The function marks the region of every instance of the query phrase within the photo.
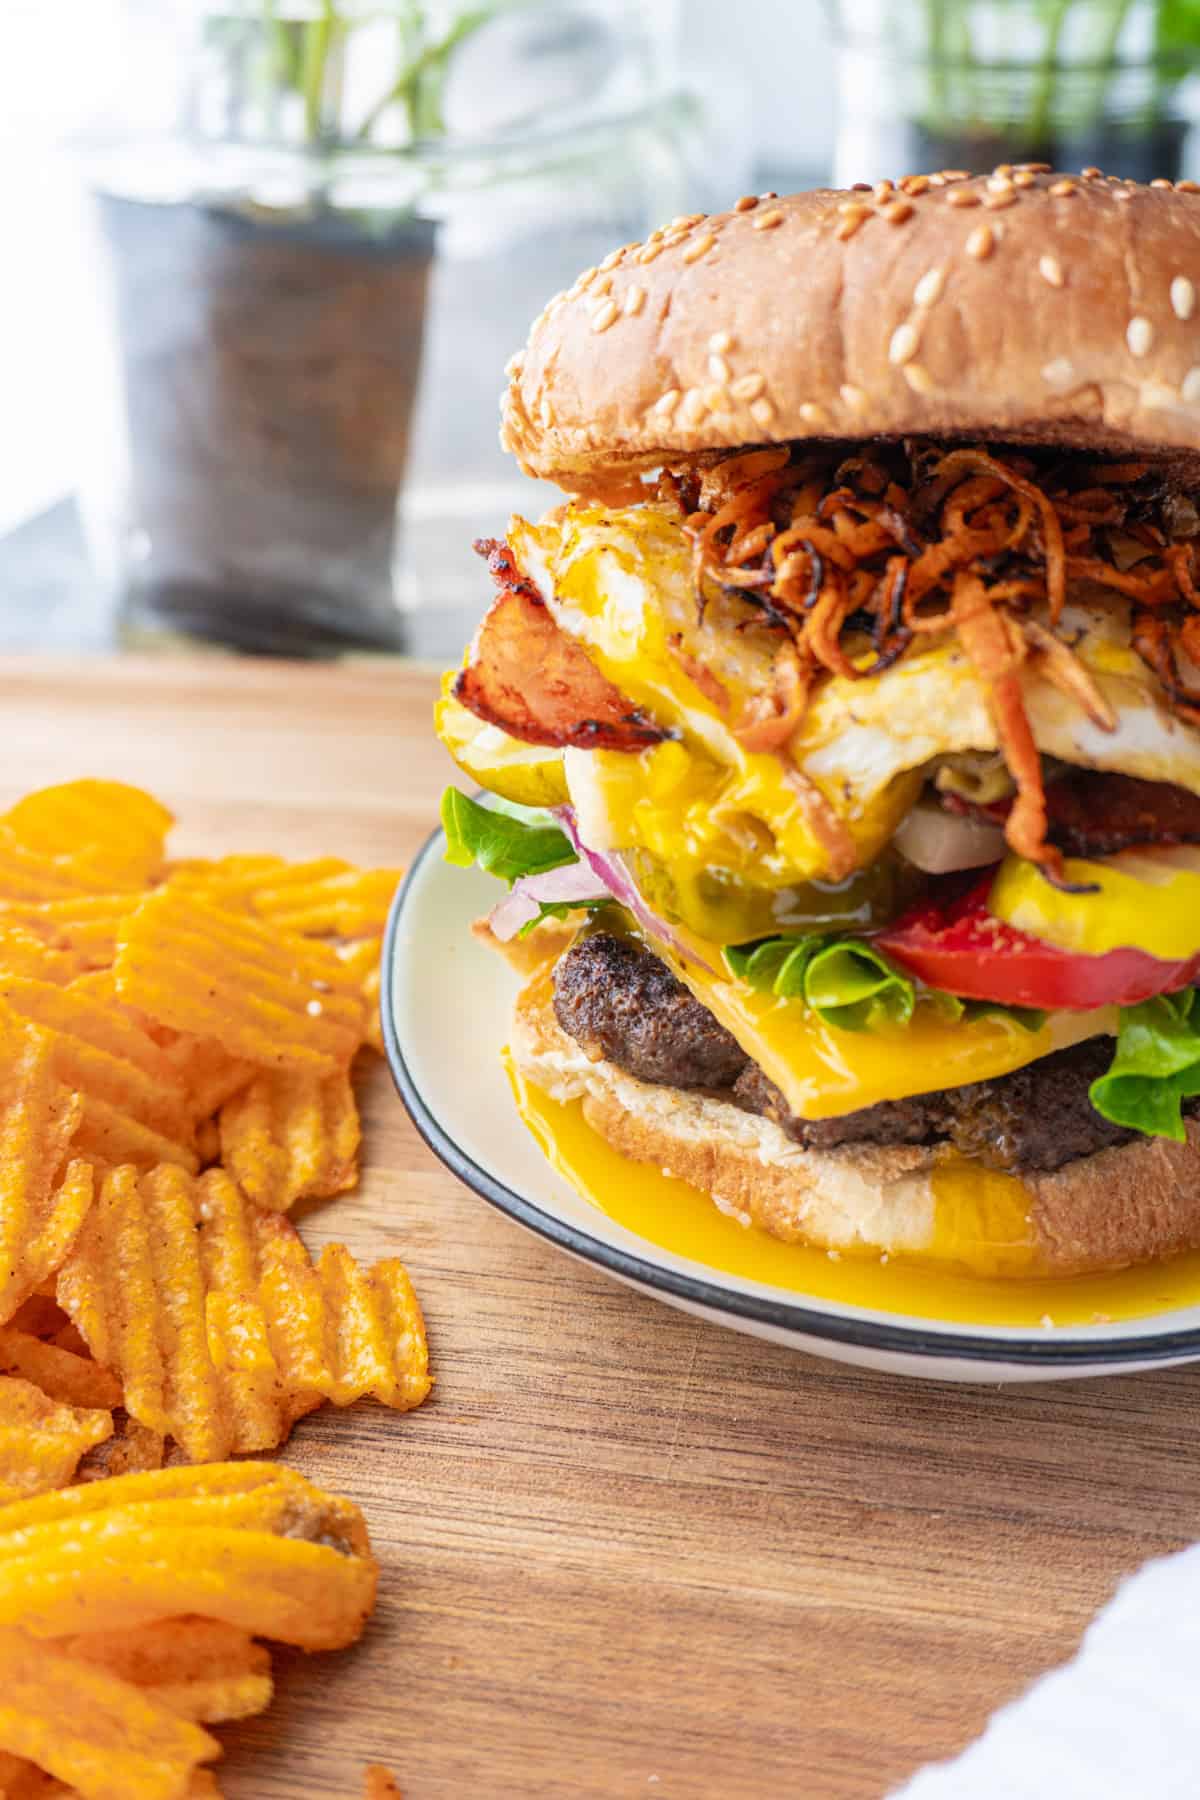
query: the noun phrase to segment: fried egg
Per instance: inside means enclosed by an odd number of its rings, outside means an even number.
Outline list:
[[[508,536],[518,563],[538,584],[561,627],[583,643],[602,670],[631,700],[677,730],[692,762],[686,769],[675,746],[658,771],[659,780],[631,799],[629,774],[594,752],[568,757],[567,785],[610,847],[651,843],[660,856],[672,846],[692,860],[745,869],[748,856],[771,881],[821,876],[823,852],[800,817],[777,755],[746,752],[728,724],[741,704],[770,689],[777,635],[765,629],[754,609],[736,596],[716,601],[701,619],[694,588],[689,545],[676,512],[653,504],[618,511],[574,503],[557,509],[538,526],[515,517]],[[938,758],[999,749],[986,687],[958,642],[948,636],[912,650],[882,674],[856,680],[832,675],[820,685],[789,748],[791,765],[815,782],[849,828],[863,863],[876,856],[917,794],[923,772]],[[1078,702],[1030,669],[1022,681],[1027,714],[1039,750],[1069,764],[1173,783],[1200,795],[1200,732],[1173,716],[1160,682],[1131,648],[1129,609],[1092,591],[1067,605],[1060,630],[1113,708],[1117,726],[1110,732],[1091,722]],[[716,675],[730,697],[724,709],[686,673],[680,650]],[[678,803],[686,791],[686,826]],[[662,804],[652,817],[656,785]]]

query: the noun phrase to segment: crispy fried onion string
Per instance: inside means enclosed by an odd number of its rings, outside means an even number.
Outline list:
[[[786,643],[775,659],[772,687],[734,727],[746,747],[784,750],[822,677],[835,674],[854,681],[880,674],[922,639],[954,632],[987,684],[1000,744],[1019,791],[1006,828],[1011,846],[1061,883],[1062,860],[1047,843],[1042,769],[1025,708],[1023,681],[1037,675],[1070,697],[1098,730],[1115,729],[1113,709],[1061,631],[1068,582],[1084,584],[1135,606],[1133,646],[1159,678],[1172,709],[1187,723],[1200,726],[1200,696],[1178,664],[1200,665],[1200,599],[1194,514],[1154,463],[1106,462],[1056,452],[908,444],[869,447],[852,455],[776,448],[713,457],[700,474],[676,471],[675,490],[684,499],[700,603],[716,591],[737,592]]]

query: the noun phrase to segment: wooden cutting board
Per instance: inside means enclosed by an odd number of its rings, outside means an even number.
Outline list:
[[[623,1796],[877,1800],[922,1762],[956,1752],[1035,1675],[1071,1654],[1086,1623],[1125,1572],[1200,1535],[1200,1370],[1044,1387],[952,1387],[859,1373],[696,1322],[572,1263],[495,1214],[442,1170],[418,1139],[379,1064],[365,1089],[366,1170],[362,1188],[303,1221],[310,1245],[342,1237],[359,1256],[403,1255],[425,1306],[437,1379],[435,1397],[405,1418],[369,1404],[304,1420],[285,1453],[289,1462],[362,1503],[383,1568],[380,1606],[360,1647],[336,1657],[277,1656],[278,1700],[265,1718],[231,1732],[220,1778],[230,1800],[358,1800],[368,1759],[393,1766],[407,1800]],[[435,677],[415,670],[313,668],[249,662],[125,660],[103,663],[0,662],[7,756],[0,797],[86,772],[147,783],[178,811],[180,853],[264,849],[301,857],[327,851],[381,864],[410,857],[432,824],[448,765],[428,732]]]

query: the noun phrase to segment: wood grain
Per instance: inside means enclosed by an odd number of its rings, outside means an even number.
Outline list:
[[[362,1188],[303,1221],[311,1245],[339,1236],[361,1255],[403,1254],[426,1307],[437,1375],[435,1398],[406,1419],[372,1406],[313,1415],[297,1429],[287,1459],[364,1505],[384,1571],[379,1610],[362,1645],[339,1657],[279,1656],[277,1702],[266,1718],[231,1733],[220,1779],[232,1800],[352,1800],[368,1759],[393,1765],[407,1800],[563,1795],[875,1800],[921,1763],[963,1747],[997,1705],[1073,1650],[1087,1621],[1127,1570],[1198,1535],[1200,1370],[1026,1389],[919,1384],[842,1369],[696,1322],[576,1266],[496,1215],[444,1172],[419,1142],[379,1065],[365,1091],[367,1168]],[[262,848],[301,856],[323,851],[385,862],[409,857],[430,826],[447,766],[427,730],[435,679],[417,670],[129,660],[105,664],[0,663],[8,755],[0,797],[83,772],[148,782],[180,813],[180,852]]]

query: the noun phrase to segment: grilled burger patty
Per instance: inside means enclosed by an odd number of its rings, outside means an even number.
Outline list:
[[[712,1092],[749,1112],[768,1117],[803,1147],[824,1150],[851,1144],[949,1146],[992,1167],[1046,1173],[1094,1152],[1131,1141],[1139,1134],[1108,1122],[1091,1108],[1087,1088],[1111,1064],[1111,1045],[1105,1038],[1089,1041],[1056,1053],[1005,1076],[880,1104],[834,1118],[813,1121],[792,1115],[781,1092],[654,954],[627,940],[602,931],[576,941],[555,969],[555,1012],[560,1026],[589,1052],[645,1082]],[[1199,1100],[1184,1104],[1187,1111],[1200,1111]]]

